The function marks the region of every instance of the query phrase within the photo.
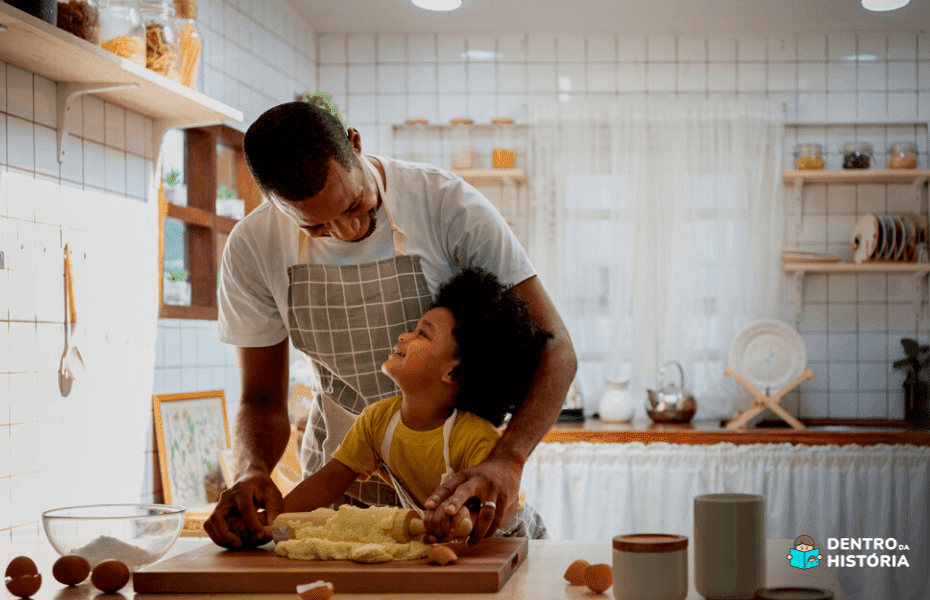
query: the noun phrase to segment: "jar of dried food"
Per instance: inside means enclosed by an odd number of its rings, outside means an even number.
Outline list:
[[[57,4],[57,27],[96,45],[100,44],[100,30],[98,0],[59,0]]]
[[[856,142],[850,142],[843,145],[843,153],[844,157],[843,166],[844,169],[866,169],[870,168],[873,155],[872,145],[864,142],[854,143]]]
[[[891,169],[916,169],[918,164],[917,159],[917,145],[913,143],[892,143],[889,147],[889,158],[888,167]]]
[[[825,165],[823,157],[823,148],[821,144],[811,143],[802,143],[797,145],[794,154],[796,161],[796,168],[799,170],[809,170],[824,169]]]
[[[474,152],[471,139],[471,127],[474,123],[472,119],[464,118],[455,118],[451,120],[452,127],[450,133],[451,162],[453,170],[474,169]]]
[[[6,0],[7,4],[38,18],[53,25],[56,24],[56,11],[57,9],[55,0]]]
[[[492,119],[494,134],[494,146],[492,150],[492,166],[497,169],[510,169],[514,168],[515,157],[514,128],[514,119],[505,117],[500,117]]]
[[[145,31],[142,21],[140,0],[110,0],[100,7],[100,33],[101,47],[110,52],[145,67],[146,48],[145,43]]]
[[[428,120],[419,118],[411,118],[405,120],[405,125],[398,130],[399,151],[401,156],[406,160],[413,162],[428,162],[427,142],[428,130]]]
[[[197,2],[193,0],[174,0],[174,6],[177,17],[178,36],[181,56],[180,81],[183,85],[193,89],[197,89],[197,73],[201,58],[202,44],[202,37],[196,24],[197,8]]]
[[[142,18],[145,29],[146,43],[146,65],[148,69],[175,81],[180,81],[180,44],[177,30],[175,8],[167,1],[159,3],[142,3]]]

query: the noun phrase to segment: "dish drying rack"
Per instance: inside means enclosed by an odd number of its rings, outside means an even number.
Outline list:
[[[814,379],[815,375],[812,370],[808,368],[799,376],[773,394],[767,388],[764,394],[731,367],[727,367],[723,375],[733,377],[736,382],[753,395],[753,399],[749,407],[742,412],[738,411],[734,413],[733,418],[726,426],[727,430],[736,430],[745,429],[748,422],[758,414],[768,408],[785,421],[796,431],[806,430],[806,426],[785,410],[780,404],[781,398],[790,391],[805,381]]]

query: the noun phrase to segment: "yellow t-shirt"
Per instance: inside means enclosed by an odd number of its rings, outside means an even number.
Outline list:
[[[435,491],[446,468],[443,455],[443,426],[427,431],[416,431],[407,427],[401,418],[396,427],[390,450],[390,468],[421,504]],[[390,419],[400,409],[402,396],[394,396],[374,403],[363,410],[341,444],[333,454],[334,458],[359,474],[359,479],[367,479],[374,472],[378,471],[379,449]],[[469,412],[459,411],[449,441],[450,465],[455,472],[478,464],[484,460],[498,441],[500,433],[491,423]],[[391,482],[385,473],[382,478]]]

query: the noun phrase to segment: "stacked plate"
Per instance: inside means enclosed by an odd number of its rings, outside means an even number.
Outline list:
[[[917,260],[918,250],[926,245],[928,237],[926,217],[918,213],[908,213],[900,215],[878,215],[867,213],[860,217],[854,229],[851,245],[852,260],[857,264],[868,261],[893,261],[912,262]]]

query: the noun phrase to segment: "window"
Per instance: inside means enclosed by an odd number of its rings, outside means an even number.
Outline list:
[[[209,320],[217,320],[217,296],[219,266],[226,240],[234,225],[261,203],[261,195],[247,169],[242,148],[243,134],[226,125],[167,132],[163,147],[162,190],[160,194],[161,318]]]

